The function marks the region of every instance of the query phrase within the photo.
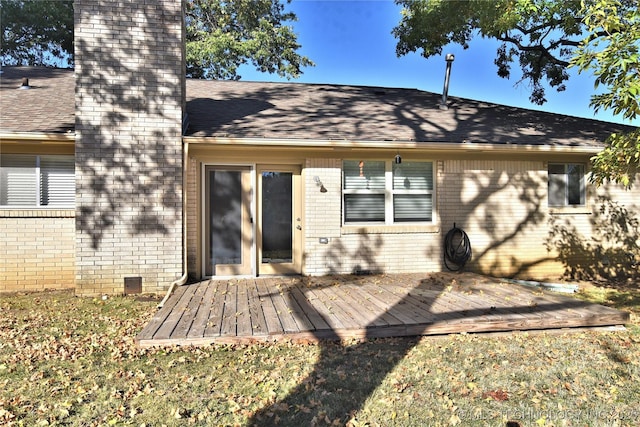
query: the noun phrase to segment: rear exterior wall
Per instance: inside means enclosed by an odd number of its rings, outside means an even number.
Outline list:
[[[0,292],[27,291],[39,291],[50,289],[72,288],[74,284],[75,268],[75,223],[73,210],[0,210],[0,258]]]
[[[609,261],[599,254],[607,252],[607,247],[621,246],[623,239],[604,239],[603,234],[613,234],[611,230],[602,229],[611,219],[601,213],[605,206],[617,206],[631,225],[640,218],[640,185],[628,191],[614,185],[608,185],[597,189],[587,185],[587,201],[585,206],[572,208],[552,208],[548,206],[547,185],[547,162],[589,163],[588,155],[548,156],[541,154],[517,158],[493,156],[460,158],[430,154],[407,156],[411,160],[432,159],[436,173],[434,224],[418,224],[397,226],[345,225],[342,221],[342,158],[322,156],[312,157],[308,154],[303,161],[304,235],[302,275],[425,272],[447,271],[443,261],[443,239],[454,223],[469,235],[473,254],[464,270],[500,277],[516,277],[540,280],[557,279],[575,271],[576,264],[583,271],[588,264],[605,264]],[[189,165],[188,198],[188,240],[189,272],[193,278],[199,278],[198,250],[201,244],[201,219],[198,212],[198,201],[201,197],[198,163],[191,158]],[[627,237],[639,244],[637,227]],[[594,254],[590,252],[598,240],[603,247]],[[256,160],[252,154],[246,154],[246,164]],[[381,159],[394,157],[395,153],[381,153]],[[211,155],[218,161],[225,162],[225,156]],[[321,191],[316,179],[321,181],[326,191]]]
[[[455,224],[468,234],[472,249],[472,257],[464,270],[502,277],[511,276],[542,280],[564,277],[582,279],[589,268],[605,267],[611,263],[615,248],[634,240],[636,257],[638,245],[637,222],[640,218],[640,188],[636,186],[629,190],[611,184],[596,189],[587,184],[586,206],[554,209],[548,206],[547,187],[547,159],[532,159],[436,159],[436,214],[433,227],[346,227],[341,222],[341,159],[311,159],[306,163],[306,233],[304,273],[310,275],[382,272],[391,273],[447,270],[443,262],[443,243],[445,235]],[[616,215],[624,211],[629,231],[624,238],[619,229],[606,229]],[[549,157],[552,162],[581,163],[588,164],[588,156],[555,157]],[[315,190],[313,176],[320,176],[328,191],[324,193]],[[617,238],[605,237],[617,234]]]

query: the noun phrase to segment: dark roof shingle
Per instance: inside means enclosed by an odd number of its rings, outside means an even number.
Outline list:
[[[74,98],[75,86],[73,70],[36,67],[3,67],[0,76],[0,130],[15,132],[43,132],[60,133],[73,132],[75,125],[75,102]],[[25,90],[19,89],[23,78],[28,78],[30,89]]]
[[[448,110],[439,109],[442,95],[413,89],[318,84],[212,81],[187,79],[188,136],[211,137],[328,140],[345,141],[394,141],[424,143],[481,143],[599,147],[610,133],[633,129],[628,126],[453,97],[448,98]],[[0,130],[10,132],[71,132],[74,128],[74,70],[31,67],[4,67],[0,76]],[[23,77],[29,78],[31,90],[18,90]]]
[[[291,83],[270,83],[187,80],[189,124],[188,136],[236,137],[363,141],[402,141],[456,143],[466,142],[481,143],[571,146],[600,146],[609,134],[629,127],[612,123],[499,105],[449,96],[447,111],[439,108],[442,98],[440,94],[410,89]]]

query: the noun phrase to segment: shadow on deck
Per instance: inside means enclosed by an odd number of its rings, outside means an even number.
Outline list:
[[[496,332],[613,326],[625,324],[629,319],[628,313],[579,300],[569,296],[471,274],[434,273],[363,276],[287,277],[222,280],[210,280],[179,287],[135,339],[141,347],[177,345],[205,345],[213,343],[242,343],[283,340],[302,341],[318,341],[328,339],[369,338],[483,332]]]

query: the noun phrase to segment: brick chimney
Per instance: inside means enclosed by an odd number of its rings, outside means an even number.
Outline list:
[[[142,278],[142,292],[163,292],[182,272],[182,144],[181,133],[185,102],[184,21],[182,0],[137,1],[133,0],[75,0],[76,142],[76,288],[78,294],[89,295],[123,293],[125,278]]]

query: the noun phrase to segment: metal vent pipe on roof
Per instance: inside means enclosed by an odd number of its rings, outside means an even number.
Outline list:
[[[450,78],[451,67],[453,62],[455,58],[454,54],[447,54],[445,58],[447,64],[446,66],[446,70],[442,97],[442,101],[440,105],[440,109],[444,110],[448,109],[446,102],[447,102],[448,91]]]
[[[22,82],[20,87],[18,88],[21,89],[28,89],[30,88],[29,83],[29,79],[25,77],[26,78],[22,78]]]

